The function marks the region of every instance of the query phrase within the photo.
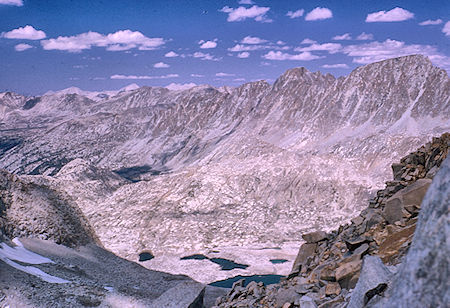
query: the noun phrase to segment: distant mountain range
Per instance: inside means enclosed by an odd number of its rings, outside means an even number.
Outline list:
[[[390,176],[390,164],[435,136],[450,130],[450,82],[446,72],[432,65],[428,58],[417,54],[371,64],[357,68],[346,77],[337,78],[301,68],[288,70],[271,85],[264,81],[250,82],[236,88],[201,86],[175,91],[164,88],[131,86],[116,92],[86,92],[73,88],[37,97],[28,97],[9,92],[0,94],[0,167],[33,180],[68,194],[80,208],[104,246],[121,256],[135,260],[140,250],[149,249],[157,254],[171,252],[198,251],[227,246],[278,245],[299,238],[299,234],[314,229],[331,230],[354,216],[366,205],[364,201]]]

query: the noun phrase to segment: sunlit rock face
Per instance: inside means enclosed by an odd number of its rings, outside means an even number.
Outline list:
[[[183,91],[144,87],[96,97],[83,93],[55,93],[43,96],[24,107],[29,98],[14,94],[1,94],[0,99],[0,167],[18,174],[36,175],[34,181],[44,176],[52,176],[48,185],[69,195],[79,207],[105,247],[121,256],[136,260],[140,252],[147,250],[155,254],[155,261],[161,254],[206,253],[216,247],[244,246],[248,247],[281,246],[288,242],[299,241],[301,233],[318,228],[329,231],[354,216],[365,206],[368,196],[390,178],[390,164],[435,136],[450,130],[450,84],[447,72],[434,66],[424,56],[407,56],[359,67],[348,76],[338,78],[297,68],[287,71],[272,85],[262,81],[248,83],[236,88],[215,88],[208,86],[199,86]]]

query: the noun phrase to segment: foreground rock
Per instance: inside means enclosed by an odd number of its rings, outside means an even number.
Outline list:
[[[385,307],[389,306],[396,307],[447,307],[450,302],[450,296],[449,279],[450,275],[449,268],[450,244],[449,240],[450,216],[450,158],[447,158],[434,178],[431,186],[422,204],[416,230],[410,249],[395,278],[388,290],[385,298],[378,298],[379,302],[374,301],[373,307]]]
[[[450,295],[447,283],[449,246],[447,242],[449,221],[449,159],[441,166],[449,151],[450,145],[450,134],[446,133],[439,138],[433,138],[431,142],[401,160],[400,164],[393,164],[394,176],[398,179],[386,183],[386,188],[377,192],[377,196],[371,200],[369,206],[348,225],[342,226],[337,230],[325,235],[321,232],[315,232],[302,236],[308,242],[301,246],[291,273],[287,279],[276,285],[249,287],[235,289],[226,296],[218,299],[216,305],[220,307],[353,307],[366,307],[381,299],[378,307],[403,307],[403,303],[409,302],[411,307],[444,307]],[[394,273],[400,265],[402,266],[398,277],[392,287],[388,288]],[[414,238],[416,248],[411,248],[405,262],[405,256]],[[414,234],[419,213],[421,217],[418,229]],[[387,288],[389,296],[383,300],[383,294]],[[430,186],[430,182],[440,167],[441,169]],[[429,185],[430,191],[422,204]],[[396,298],[397,290],[402,297]]]

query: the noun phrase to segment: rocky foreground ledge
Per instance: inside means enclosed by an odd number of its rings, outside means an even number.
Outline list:
[[[450,289],[448,285],[448,261],[450,253],[450,246],[448,242],[450,218],[449,212],[450,198],[450,158],[446,160],[450,145],[450,133],[445,133],[439,138],[433,138],[431,142],[405,157],[398,163],[392,165],[394,180],[386,183],[386,188],[377,192],[377,196],[371,200],[368,207],[348,225],[342,226],[337,230],[328,234],[322,231],[302,235],[306,243],[301,246],[289,277],[279,284],[266,286],[252,282],[244,288],[244,281],[237,281],[227,295],[216,300],[216,307],[280,307],[287,308],[298,307],[305,308],[352,307],[445,307],[450,301]]]

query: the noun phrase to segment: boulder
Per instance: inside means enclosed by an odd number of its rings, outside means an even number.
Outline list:
[[[317,308],[317,306],[312,298],[306,295],[305,295],[301,297],[299,301],[299,304],[301,308]]]
[[[336,279],[340,284],[342,288],[350,288],[355,285],[353,285],[352,277],[358,275],[361,268],[362,261],[360,260],[352,260],[354,261],[347,262],[339,266],[336,270]]]
[[[300,272],[302,266],[306,264],[308,257],[313,256],[315,252],[317,245],[318,244],[312,243],[304,243],[300,248],[296,258],[294,262],[293,267],[291,273],[296,273]]]
[[[415,182],[394,194],[392,197],[387,200],[383,213],[384,218],[391,224],[401,220],[407,213],[405,207],[413,205],[420,206],[423,199],[427,190],[431,183],[431,179],[420,179]]]
[[[325,287],[325,295],[329,296],[332,295],[339,295],[341,291],[341,287],[340,287],[339,283],[335,282],[329,282]]]
[[[363,308],[366,304],[372,297],[386,289],[388,282],[392,275],[388,268],[384,265],[379,257],[375,256],[365,256],[364,258],[360,276],[355,288],[352,293],[350,301],[347,308]]]
[[[303,234],[302,237],[307,243],[316,243],[323,240],[327,238],[327,233],[323,231],[314,231],[316,232],[306,233],[308,234]]]

